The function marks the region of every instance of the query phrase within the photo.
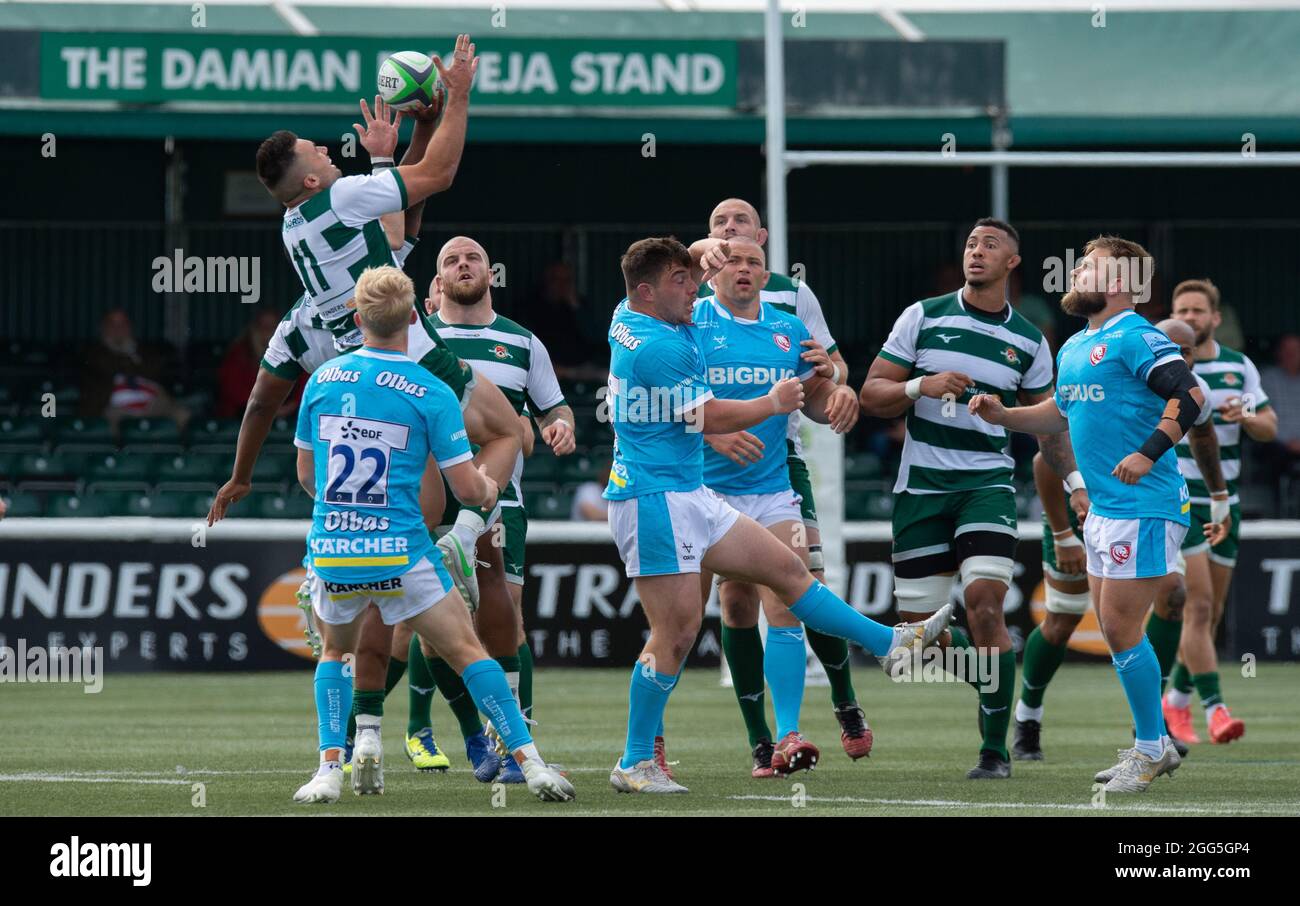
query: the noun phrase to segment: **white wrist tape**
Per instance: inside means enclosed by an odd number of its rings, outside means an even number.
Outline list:
[[[553,420],[552,424],[563,424],[570,428],[570,432],[574,430],[573,426],[568,420],[561,418],[557,418]]]
[[[1067,536],[1063,537],[1054,536],[1054,542],[1056,546],[1064,548],[1077,547],[1083,547],[1081,540],[1071,531]]]
[[[830,378],[831,383],[838,385],[841,373],[838,363],[832,363],[833,368],[833,372]]]
[[[1210,521],[1214,523],[1221,523],[1229,517],[1231,510],[1227,494],[1223,491],[1223,496],[1219,496],[1211,495],[1210,509]]]
[[[1065,478],[1064,485],[1067,493],[1072,493],[1078,490],[1086,490],[1086,485],[1082,475],[1078,470],[1074,470]]]
[[[907,397],[915,401],[921,397],[921,387],[922,377],[918,377],[910,380],[905,384],[905,393]]]
[[[389,168],[395,166],[395,162],[392,157],[380,156],[376,156],[371,158],[372,169]]]

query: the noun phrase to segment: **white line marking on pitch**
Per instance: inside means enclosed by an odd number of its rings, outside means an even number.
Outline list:
[[[1295,807],[1287,808],[1236,806],[1227,805],[1216,808],[1171,805],[1167,806],[1144,804],[1109,805],[1100,808],[1080,803],[1008,803],[949,800],[865,798],[849,797],[823,797],[807,796],[803,799],[808,802],[870,804],[883,805],[918,806],[951,809],[1011,809],[1016,810],[1039,809],[1052,809],[1103,813],[1107,811],[1168,812],[1196,814],[1219,814],[1231,812],[1295,814]],[[791,796],[733,795],[727,799],[738,801],[765,801],[790,803]]]
[[[29,774],[0,774],[0,782],[36,782],[59,783],[105,783],[168,785],[189,785],[191,781],[180,779],[168,779],[137,777],[77,776],[36,773]]]

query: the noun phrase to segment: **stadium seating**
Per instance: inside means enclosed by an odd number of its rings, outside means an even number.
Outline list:
[[[7,504],[6,518],[35,517],[44,515],[44,504],[42,498],[38,495],[27,493],[15,493],[4,497]]]
[[[67,421],[60,419],[56,422],[54,439],[57,444],[114,444],[115,440],[107,420],[100,418],[77,418]]]
[[[178,443],[181,438],[180,429],[172,419],[141,418],[123,420],[120,427],[121,440],[124,444],[141,443],[159,444],[164,443]]]

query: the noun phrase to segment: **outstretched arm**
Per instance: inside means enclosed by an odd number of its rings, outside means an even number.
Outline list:
[[[251,490],[253,468],[279,410],[293,389],[295,381],[277,376],[263,367],[259,371],[244,414],[237,440],[236,456],[231,479],[216,493],[206,523],[211,526],[225,517],[229,506],[246,496]]]
[[[969,412],[991,424],[1000,425],[1011,430],[1039,435],[1059,434],[1068,430],[1068,421],[1060,412],[1053,398],[1049,397],[1033,405],[1007,408],[996,395],[983,393],[972,398],[968,405]]]
[[[406,188],[408,207],[450,187],[457,171],[463,150],[467,127],[469,94],[477,64],[474,45],[470,43],[468,35],[458,35],[451,68],[446,68],[438,56],[432,58],[447,93],[442,120],[425,153],[418,163],[399,167],[398,172]]]

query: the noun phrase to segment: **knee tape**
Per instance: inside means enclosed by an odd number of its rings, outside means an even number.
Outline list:
[[[923,578],[907,578],[895,577],[895,593],[899,610],[904,612],[933,613],[950,601],[954,577],[949,575],[936,575]]]
[[[809,557],[809,571],[823,571],[825,567],[824,555],[821,545],[810,545],[808,549]]]
[[[1083,615],[1091,604],[1091,596],[1089,592],[1075,593],[1067,593],[1046,585],[1046,610],[1051,613],[1071,615]]]
[[[961,583],[963,592],[972,581],[982,579],[999,581],[1010,587],[1014,574],[1013,568],[1014,564],[1010,558],[992,556],[978,555],[965,558],[961,565]]]

